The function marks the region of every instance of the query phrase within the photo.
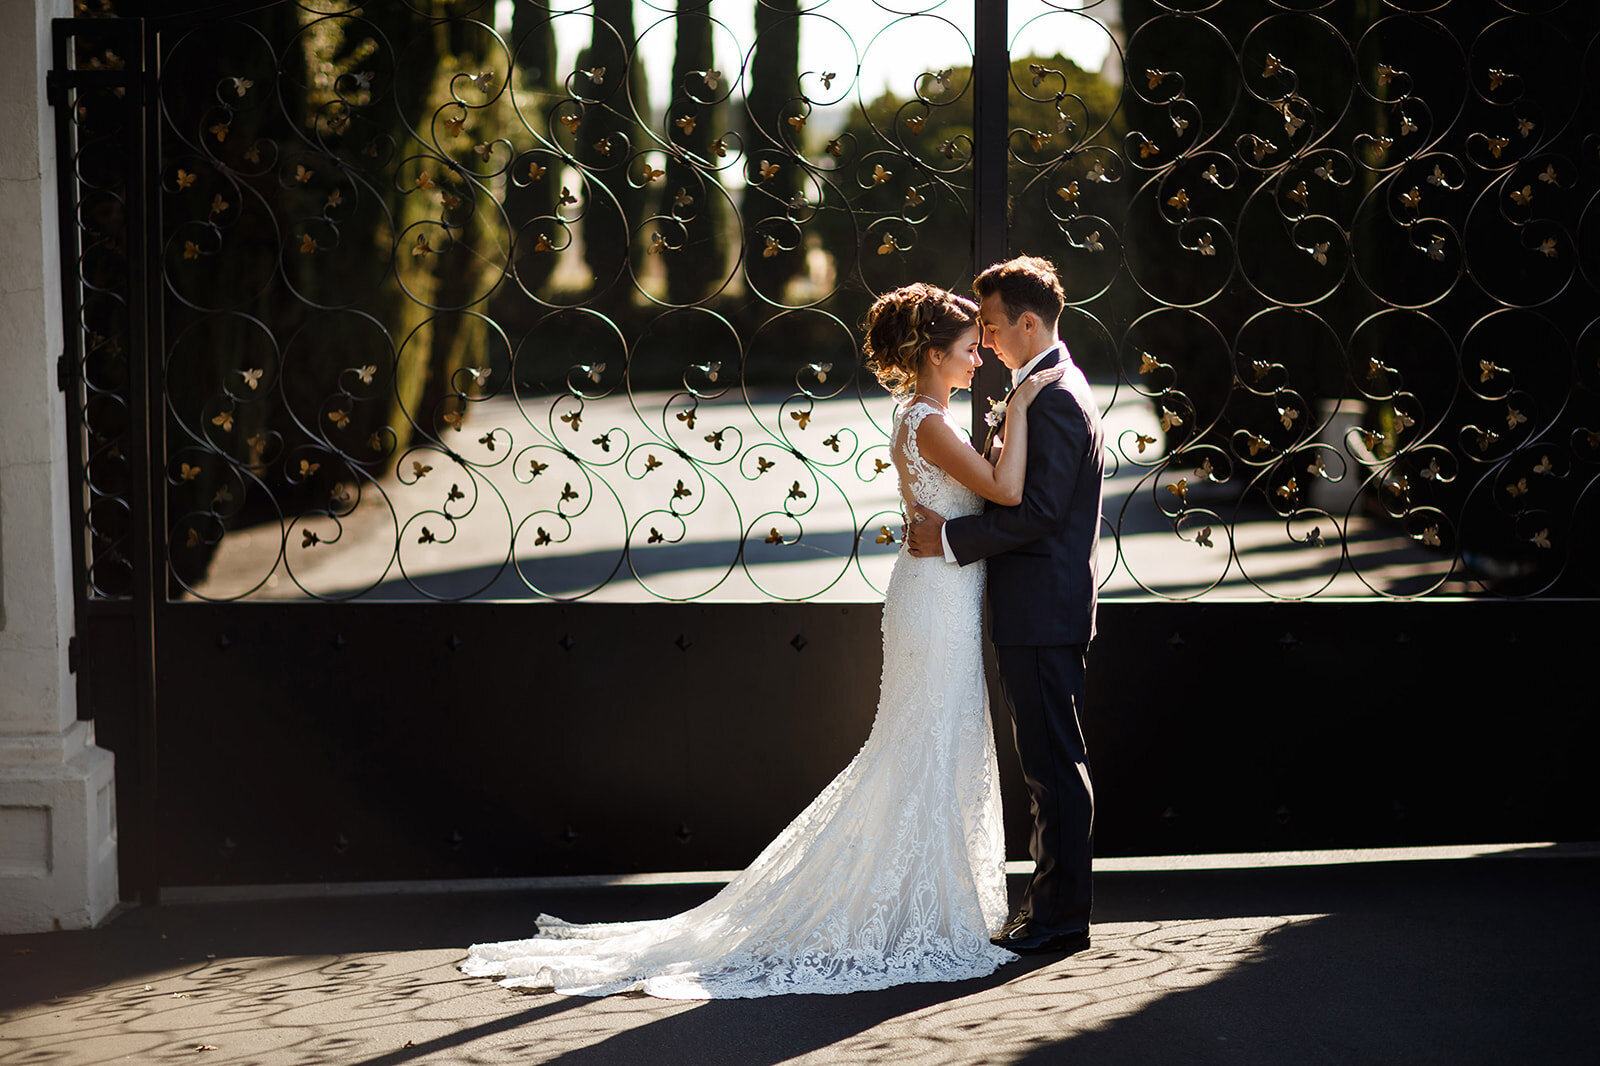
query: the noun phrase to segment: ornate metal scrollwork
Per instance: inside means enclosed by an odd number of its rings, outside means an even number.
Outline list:
[[[310,0],[231,15],[164,20],[149,105],[159,151],[149,181],[162,412],[165,562],[173,597],[873,598],[898,547],[899,503],[887,452],[888,400],[861,368],[855,327],[873,294],[914,279],[964,288],[970,280],[974,158],[1009,161],[1009,247],[1054,258],[1069,295],[1063,335],[1101,392],[1110,443],[1102,564],[1105,593],[1170,597],[1472,594],[1594,596],[1600,588],[1600,344],[1594,28],[1577,2],[1478,6],[1384,0],[1359,16],[1336,4],[1266,0],[1248,10],[1210,3],[1014,1],[1007,128],[977,130],[970,5],[812,5],[756,0],[748,26],[702,4],[356,3]],[[128,541],[117,426],[128,417],[117,236],[120,175],[87,121],[77,141],[92,593],[116,596]],[[1100,51],[1110,79],[1066,58]],[[115,56],[83,46],[79,67]]]
[[[1127,77],[1121,99],[1078,122],[1083,132],[1041,159],[1039,138],[1014,129],[1011,150],[1015,249],[1055,257],[1069,285],[1068,341],[1099,384],[1111,434],[1102,589],[1166,597],[1467,594],[1595,596],[1600,456],[1591,446],[1600,416],[1591,269],[1597,173],[1592,119],[1595,25],[1576,4],[1499,5],[1487,24],[1470,5],[1385,3],[1370,13],[1274,0],[1251,9],[1135,0],[1121,4]],[[1083,101],[1064,75],[1040,63],[1012,71],[1013,108]],[[1035,0],[1031,25],[1081,24],[1093,13]],[[1119,164],[1086,183],[1086,161],[1112,150]],[[1121,271],[1106,271],[1101,248],[1121,249]],[[1079,221],[1089,189],[1097,195],[1092,223]]]

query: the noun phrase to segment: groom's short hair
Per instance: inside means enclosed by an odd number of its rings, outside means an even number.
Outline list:
[[[973,288],[980,300],[992,294],[998,294],[1010,322],[1014,324],[1023,312],[1032,311],[1047,327],[1056,325],[1064,306],[1064,292],[1054,266],[1050,259],[1034,256],[1022,256],[991,265],[976,277]]]

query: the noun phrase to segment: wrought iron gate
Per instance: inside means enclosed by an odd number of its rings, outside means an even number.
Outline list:
[[[1310,0],[831,4],[500,0],[111,5],[58,24],[54,67],[67,332],[61,379],[72,414],[81,707],[118,758],[125,883],[152,899],[167,884],[739,866],[845,761],[866,733],[880,669],[877,598],[897,547],[899,516],[886,453],[887,400],[861,369],[854,326],[874,294],[913,279],[964,287],[976,266],[1022,251],[1054,258],[1069,294],[1062,333],[1099,392],[1110,432],[1102,612],[1090,679],[1102,853],[1584,835],[1600,828],[1583,774],[1597,703],[1581,664],[1600,576],[1600,138],[1595,15],[1577,0]]]

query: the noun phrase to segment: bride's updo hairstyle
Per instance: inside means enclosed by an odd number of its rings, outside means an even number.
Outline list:
[[[866,365],[897,400],[908,398],[916,392],[918,371],[929,349],[946,349],[976,322],[978,307],[973,301],[927,283],[913,283],[879,297],[868,311],[864,324]]]

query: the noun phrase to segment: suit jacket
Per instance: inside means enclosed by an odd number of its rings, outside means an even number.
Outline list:
[[[1032,374],[1060,364],[1065,368],[1062,378],[1039,394],[1028,409],[1028,452],[1022,501],[1016,507],[988,503],[981,514],[950,519],[944,525],[949,546],[961,566],[988,558],[987,581],[991,640],[998,645],[1068,645],[1088,643],[1094,635],[1098,580],[1096,556],[1101,518],[1103,471],[1103,433],[1098,411],[1087,379],[1062,346],[1039,361]]]

